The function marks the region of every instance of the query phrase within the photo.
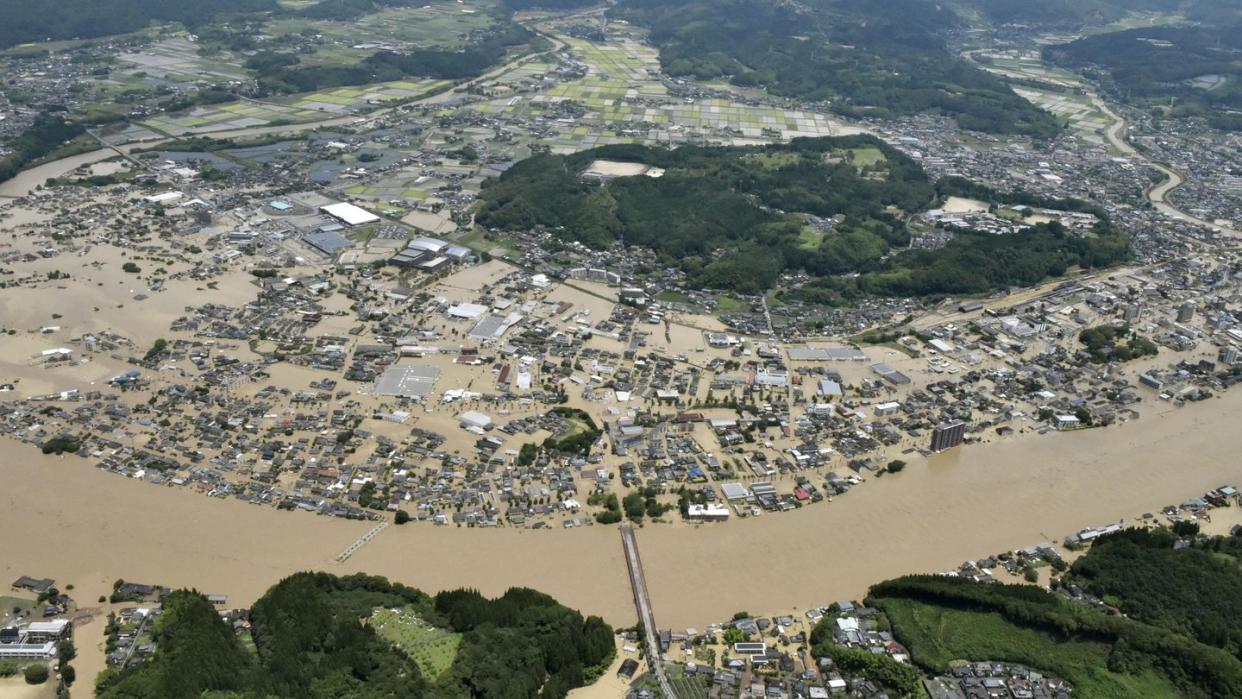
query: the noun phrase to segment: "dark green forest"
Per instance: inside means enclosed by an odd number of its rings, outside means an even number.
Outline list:
[[[1185,548],[1174,550],[1175,535],[1167,529],[1128,530],[1102,538],[1092,546],[1090,554],[1073,563],[1068,580],[1117,607],[1130,618],[1194,638],[1205,644],[1223,649],[1242,660],[1242,537],[1210,537]]]
[[[566,242],[575,240],[596,248],[618,243],[650,247],[668,264],[682,267],[691,286],[752,293],[771,288],[785,270],[802,270],[820,279],[788,294],[813,303],[836,304],[867,296],[912,296],[983,293],[1064,274],[1069,268],[1113,265],[1128,254],[1128,238],[1103,218],[1093,235],[1072,235],[1057,224],[1041,224],[1022,234],[1000,236],[965,232],[942,250],[894,252],[910,242],[903,215],[928,209],[938,193],[918,164],[873,136],[797,139],[787,144],[747,147],[684,147],[672,150],[640,146],[609,146],[566,156],[537,156],[521,162],[484,187],[476,220],[481,226],[509,230],[545,229]],[[663,177],[618,177],[602,185],[580,177],[595,159],[638,162],[665,169]],[[839,218],[827,234],[809,229],[806,216]],[[1086,202],[1060,202],[1070,208],[1095,210]],[[964,191],[961,182],[945,184],[945,191]]]
[[[791,297],[827,305],[872,296],[918,296],[979,295],[1011,287],[1030,286],[1063,275],[1073,267],[1086,269],[1108,267],[1128,258],[1129,237],[1105,220],[1097,225],[1093,234],[1084,237],[1069,232],[1058,223],[1039,224],[1023,232],[1002,235],[966,231],[960,232],[944,247],[937,250],[908,250],[870,267],[855,277],[834,277],[817,280],[789,293]]]
[[[1214,126],[1236,130],[1242,127],[1242,119],[1221,111],[1242,109],[1242,23],[1236,18],[1232,24],[1182,27],[1156,27],[1094,35],[1066,44],[1050,46],[1043,50],[1044,59],[1060,66],[1077,69],[1098,67],[1103,69],[1107,85],[1119,98],[1132,103],[1171,107],[1171,116],[1206,116]],[[1208,88],[1192,82],[1204,76],[1218,76],[1222,81]]]
[[[95,692],[103,699],[191,699],[209,692],[215,697],[312,699],[361,698],[560,698],[595,677],[611,660],[614,650],[612,629],[597,617],[583,617],[540,592],[518,587],[491,601],[473,590],[447,591],[430,598],[421,591],[362,574],[339,577],[324,573],[298,573],[273,586],[250,610],[253,653],[198,592],[181,590],[170,595],[155,626],[156,654],[133,668],[101,674]],[[463,634],[455,659],[443,678],[427,678],[401,649],[380,637],[364,620],[377,608],[408,608],[429,624]]]
[[[684,147],[672,150],[642,146],[607,146],[567,156],[538,156],[522,161],[484,188],[477,223],[488,227],[512,230],[544,228],[567,241],[576,240],[597,248],[617,242],[653,248],[668,262],[682,265],[695,286],[753,291],[769,288],[782,270],[796,266],[820,275],[848,271],[864,260],[874,259],[909,239],[903,225],[887,207],[911,212],[927,207],[934,193],[930,181],[915,162],[874,137],[796,139],[790,143],[755,147]],[[583,179],[580,174],[596,159],[639,162],[666,170],[662,177],[623,177],[601,185]],[[837,241],[827,236],[817,249],[806,248],[800,238],[803,222],[794,212],[822,217],[843,216]],[[882,154],[878,161],[856,166],[852,158],[860,149]]]
[[[1055,119],[1016,94],[999,79],[961,60],[947,49],[942,35],[961,20],[947,6],[924,0],[889,0],[881,3],[862,0],[816,0],[799,4],[751,0],[621,0],[611,11],[612,16],[649,28],[665,72],[703,79],[727,78],[739,86],[761,86],[776,95],[830,102],[832,109],[846,116],[890,117],[931,111],[952,115],[964,129],[1051,137],[1060,130]]]
[[[279,6],[275,0],[58,0],[33,3],[16,0],[0,0],[0,48],[36,41],[76,38],[91,38],[130,32],[145,27],[153,21],[175,21],[193,27],[206,23],[221,15],[276,10]]]
[[[496,8],[492,29],[476,37],[463,49],[415,49],[403,52],[379,51],[354,64],[302,65],[298,57],[287,53],[261,52],[250,58],[245,66],[255,72],[260,94],[292,93],[418,77],[446,80],[461,80],[475,77],[503,61],[511,49],[536,42],[537,35],[513,21],[509,8]],[[314,18],[347,21],[387,6],[402,6],[423,3],[415,0],[323,0],[298,12]],[[244,43],[248,37],[240,37]]]
[[[1242,544],[1236,536],[1203,540],[1186,549],[1173,550],[1175,536],[1166,530],[1124,532],[1099,539],[1087,555],[1075,562],[1065,582],[1081,584],[1121,608],[1128,616],[1111,615],[1095,606],[1072,603],[1037,586],[978,583],[966,579],[918,575],[889,580],[872,588],[866,601],[886,613],[895,637],[910,649],[915,664],[929,671],[944,672],[952,659],[1014,661],[1064,677],[1076,685],[1076,696],[1150,696],[1170,694],[1194,697],[1242,697],[1242,664],[1237,655],[1242,631]]]

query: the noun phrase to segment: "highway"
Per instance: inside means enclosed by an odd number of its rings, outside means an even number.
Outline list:
[[[636,608],[640,622],[643,626],[645,649],[648,664],[655,676],[665,699],[677,699],[665,673],[657,635],[657,628],[648,593],[639,553],[634,528],[627,525],[621,525],[620,530]]]

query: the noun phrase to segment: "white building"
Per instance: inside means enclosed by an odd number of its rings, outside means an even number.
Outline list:
[[[724,521],[728,520],[730,513],[728,507],[720,504],[711,503],[703,505],[690,504],[688,508],[687,519],[694,521]]]
[[[877,417],[883,417],[893,415],[897,413],[900,407],[899,402],[886,402],[875,405],[874,414]]]
[[[380,217],[359,207],[352,204],[343,202],[320,207],[320,211],[348,226],[356,226],[379,221]]]
[[[56,644],[51,642],[44,643],[29,643],[7,644],[0,645],[0,662],[37,661],[50,660],[56,656]]]
[[[478,411],[468,411],[460,416],[459,420],[462,426],[468,428],[472,427],[482,430],[490,429],[493,424],[492,418]]]

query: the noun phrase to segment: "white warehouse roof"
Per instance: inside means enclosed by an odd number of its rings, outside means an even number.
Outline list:
[[[350,226],[355,226],[375,222],[380,220],[378,216],[350,203],[338,203],[319,207],[322,212]]]

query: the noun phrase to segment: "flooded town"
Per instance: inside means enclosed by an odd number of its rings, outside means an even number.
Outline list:
[[[0,537],[0,573],[11,581],[0,621],[0,696],[36,699],[61,695],[17,667],[75,667],[58,687],[86,697],[96,676],[116,679],[159,658],[161,620],[174,589],[197,589],[244,646],[253,647],[254,606],[278,580],[302,571],[379,575],[433,594],[462,588],[497,596],[527,586],[612,625],[615,654],[573,697],[1119,697],[1018,657],[928,657],[908,647],[913,601],[880,581],[921,573],[985,584],[1035,584],[1072,610],[1121,606],[1067,571],[1099,541],[1129,530],[1176,532],[1178,550],[1242,532],[1241,476],[1232,439],[1242,401],[1242,174],[1237,131],[1217,130],[1199,116],[1176,120],[1116,99],[1079,74],[1039,59],[1053,35],[1029,30],[1003,40],[952,34],[953,54],[1062,121],[1051,139],[965,129],[945,113],[845,114],[820,100],[673,72],[646,28],[588,6],[572,12],[519,11],[511,21],[536,37],[486,70],[460,79],[417,77],[269,96],[251,76],[256,50],[200,51],[208,37],[173,27],[4,57],[0,138],[17,138],[53,102],[70,114],[116,110],[0,186],[0,495],[8,515]],[[578,193],[623,211],[634,194],[617,181],[654,187],[693,165],[640,159],[640,146],[736,158],[735,167],[831,166],[866,187],[893,187],[907,169],[927,184],[922,209],[886,202],[864,220],[884,249],[830,275],[786,264],[769,287],[699,283],[725,257],[688,245],[681,255],[619,235],[607,245],[589,244],[500,192],[537,161],[575,164],[582,151],[601,149],[566,177]],[[367,14],[374,37],[345,22],[263,24],[281,55],[440,47],[403,23],[432,22],[443,45],[467,51],[495,2],[464,0]],[[1034,276],[1006,249],[976,257],[1023,281],[941,293],[867,293],[923,273],[892,266],[911,255],[935,275],[941,254],[974,239],[1047,235],[1075,249]],[[771,227],[797,217],[796,248],[809,258],[856,234],[854,209],[829,215],[785,191],[741,196]],[[446,673],[435,653],[462,641],[415,615],[377,608],[368,623],[420,628],[419,671]],[[192,101],[223,84],[252,91],[235,100]],[[502,213],[528,225],[492,225]]]

